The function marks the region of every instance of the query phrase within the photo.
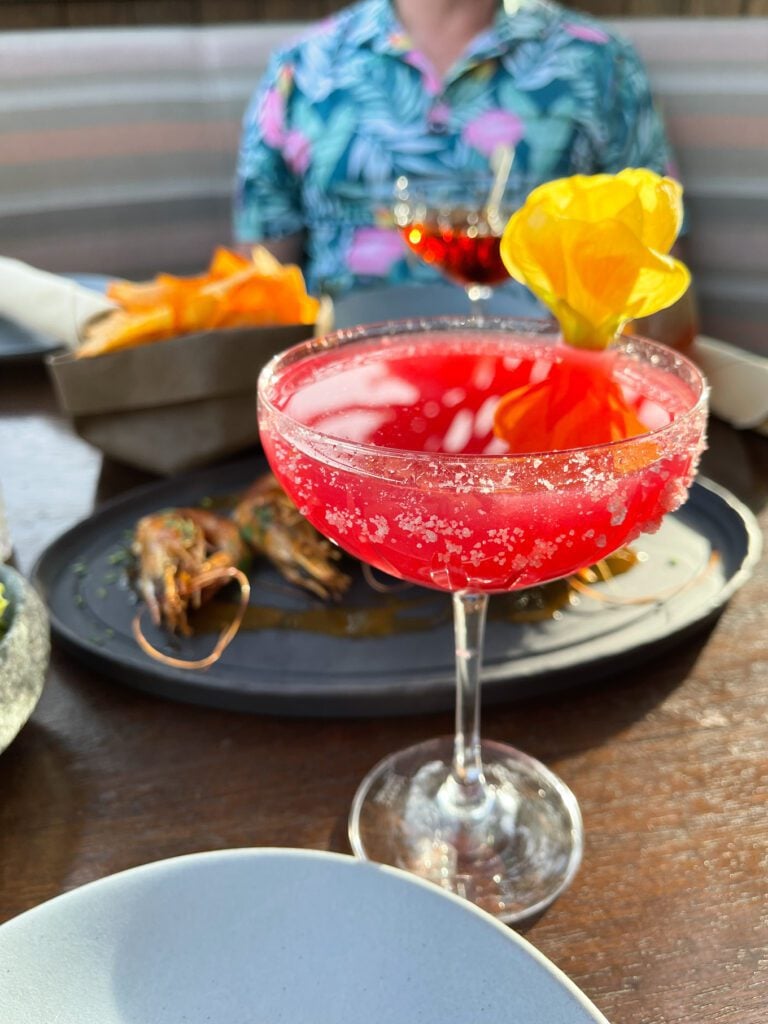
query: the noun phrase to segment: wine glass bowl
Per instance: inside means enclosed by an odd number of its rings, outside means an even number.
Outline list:
[[[487,595],[547,582],[595,562],[657,524],[684,499],[702,449],[706,417],[706,386],[696,367],[678,353],[642,339],[623,338],[611,353],[585,355],[563,345],[545,322],[439,318],[357,327],[297,346],[269,362],[259,379],[259,424],[265,452],[282,485],[314,526],[350,554],[396,577],[452,593],[456,634],[456,735],[398,752],[374,767],[359,788],[350,817],[350,842],[356,854],[411,870],[471,899],[505,921],[518,921],[543,909],[570,883],[582,856],[582,826],[577,801],[566,785],[541,763],[512,747],[479,740],[480,670]],[[543,379],[557,363],[601,359],[649,430],[626,440],[556,451],[512,452],[493,433],[493,412],[502,396],[522,382]]]
[[[501,257],[500,244],[503,231],[509,217],[520,204],[520,185],[503,187],[499,197],[495,199],[493,178],[486,174],[471,175],[460,174],[454,177],[409,177],[404,175],[397,179],[394,189],[393,219],[409,249],[425,263],[436,268],[447,279],[464,287],[477,312],[480,302],[489,298],[493,287],[507,280],[509,276]]]

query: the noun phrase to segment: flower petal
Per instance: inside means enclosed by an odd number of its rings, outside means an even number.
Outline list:
[[[672,178],[659,176],[645,169],[626,169],[617,175],[618,179],[630,184],[636,191],[645,214],[644,224],[641,238],[645,244],[659,252],[668,253],[675,241],[682,226],[683,219],[682,186]]]
[[[620,385],[613,380],[611,374],[612,362],[607,359],[608,353],[589,354],[590,362],[554,361],[544,379],[518,387],[504,396],[495,408],[494,433],[507,443],[511,452],[521,454],[549,450],[565,450],[588,445],[603,444],[621,440],[647,432],[647,428],[638,417],[635,409],[625,398]]]

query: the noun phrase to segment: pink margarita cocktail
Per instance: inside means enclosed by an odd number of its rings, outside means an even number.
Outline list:
[[[701,444],[704,410],[698,410],[698,377],[678,372],[686,364],[666,349],[631,340],[609,353],[585,353],[557,343],[555,337],[489,330],[466,332],[457,327],[451,330],[397,334],[354,342],[352,334],[309,357],[284,365],[269,383],[261,415],[261,436],[268,458],[285,489],[316,528],[359,559],[412,582],[449,591],[505,592],[570,574],[658,526],[663,515],[681,504],[691,480]],[[649,433],[640,438],[560,452],[513,452],[493,434],[493,411],[505,393],[545,378],[556,364],[568,364],[570,394],[560,400],[576,404],[591,375],[608,373]],[[552,415],[569,415],[567,407]]]
[[[305,516],[323,533],[355,557],[406,580],[453,592],[456,662],[456,728],[454,737],[432,739],[388,756],[370,771],[357,791],[349,819],[349,840],[356,855],[409,870],[462,895],[508,923],[541,911],[570,883],[582,856],[583,830],[578,804],[567,786],[541,763],[512,747],[480,740],[480,670],[488,595],[554,579],[594,562],[658,523],[684,500],[703,444],[707,389],[695,366],[671,350],[637,339],[624,339],[606,353],[583,353],[565,347],[538,322],[435,319],[361,327],[302,344],[273,359],[259,379],[259,419],[262,442],[274,472]],[[618,424],[641,432],[627,440],[589,443],[603,434],[602,409],[610,438]],[[517,452],[493,434],[498,408],[504,411]]]

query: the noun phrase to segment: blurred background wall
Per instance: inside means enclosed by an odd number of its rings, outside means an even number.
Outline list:
[[[323,16],[346,5],[338,0],[0,0],[0,30],[121,25],[178,24],[202,24],[235,22],[304,20]],[[768,15],[768,0],[582,0],[565,5],[600,16],[613,17],[623,16],[640,17],[687,16],[727,17]]]

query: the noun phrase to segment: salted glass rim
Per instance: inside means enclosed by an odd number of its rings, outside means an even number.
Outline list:
[[[274,355],[260,371],[257,383],[257,402],[269,410],[270,417],[289,423],[306,440],[313,438],[353,455],[372,455],[415,462],[460,462],[465,468],[513,465],[535,459],[552,463],[583,453],[611,452],[675,434],[707,407],[709,387],[703,372],[686,356],[664,344],[635,335],[624,335],[610,347],[633,356],[645,350],[664,359],[670,372],[683,368],[687,370],[690,384],[696,396],[690,407],[666,424],[626,439],[560,449],[547,449],[522,453],[470,454],[443,452],[427,452],[355,441],[309,426],[277,406],[267,396],[267,390],[279,379],[280,373],[302,360],[372,340],[453,330],[469,332],[510,332],[531,341],[547,338],[552,345],[561,338],[552,321],[531,318],[505,317],[430,316],[421,318],[396,319],[358,325],[327,333],[296,344]]]

